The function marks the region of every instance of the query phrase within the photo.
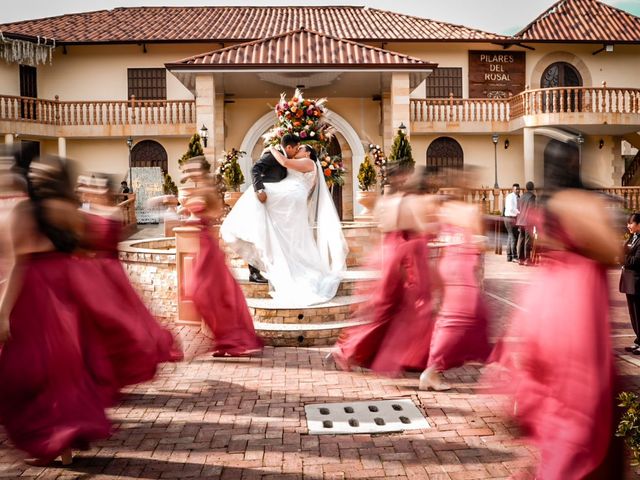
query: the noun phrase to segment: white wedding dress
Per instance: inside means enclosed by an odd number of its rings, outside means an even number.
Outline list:
[[[259,268],[269,281],[271,296],[288,307],[302,307],[325,302],[334,297],[346,268],[347,245],[342,232],[342,227],[330,194],[323,180],[316,182],[317,178],[324,179],[317,163],[316,170],[305,173],[288,170],[286,178],[279,183],[264,183],[267,201],[263,204],[258,201],[252,185],[246,190],[224,221],[220,230],[222,240],[249,264]]]

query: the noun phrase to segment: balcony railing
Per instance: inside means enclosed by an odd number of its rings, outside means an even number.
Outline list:
[[[160,125],[195,124],[195,102],[191,100],[137,100],[133,97],[127,101],[60,101],[57,96],[52,100],[24,97],[0,95],[0,120],[37,123],[49,125],[70,126],[144,125]]]
[[[604,87],[568,87],[528,90],[507,99],[456,99],[452,97],[445,99],[412,99],[410,107],[411,120],[417,122],[481,122],[492,121],[506,122],[524,116],[544,114],[571,113],[620,114],[640,114],[640,89],[618,88],[610,88]]]

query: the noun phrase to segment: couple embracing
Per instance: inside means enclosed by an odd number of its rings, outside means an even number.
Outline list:
[[[325,302],[334,297],[346,267],[347,246],[342,231],[342,227],[315,151],[310,145],[300,145],[299,137],[285,133],[278,148],[268,148],[254,165],[252,171],[253,185],[246,190],[222,225],[220,232],[224,242],[250,265],[250,280],[261,281],[260,271],[268,278],[271,296],[289,307],[301,307]]]

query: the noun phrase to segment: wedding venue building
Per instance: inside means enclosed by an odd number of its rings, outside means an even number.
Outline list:
[[[246,178],[262,147],[262,136],[276,121],[273,109],[283,91],[289,96],[300,87],[308,98],[327,97],[328,121],[337,133],[331,149],[343,158],[348,176],[341,192],[343,220],[353,219],[358,169],[372,143],[381,145],[388,154],[396,129],[406,127],[417,164],[461,169],[465,165],[480,166],[479,187],[505,187],[530,180],[543,185],[546,149],[555,141],[567,150],[568,168],[579,168],[586,181],[604,187],[640,184],[640,158],[632,148],[640,146],[640,18],[595,0],[560,0],[512,37],[367,7],[135,7],[65,15],[0,25],[0,141],[6,143],[27,142],[42,153],[60,154],[77,160],[83,169],[126,177],[129,166],[159,166],[175,178],[180,158],[194,132],[205,131],[205,154],[213,161],[232,148],[247,152],[241,162]]]

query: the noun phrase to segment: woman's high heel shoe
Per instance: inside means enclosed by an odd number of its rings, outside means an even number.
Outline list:
[[[56,459],[56,458],[50,460],[41,458],[29,458],[24,460],[27,465],[39,467],[46,467],[52,465]],[[66,449],[60,456],[61,462],[63,466],[67,466],[71,465],[73,460],[72,456],[72,452],[70,449]]]
[[[419,390],[424,390],[445,391],[451,389],[451,386],[442,380],[442,375],[434,369],[429,368],[424,370],[420,376],[419,383]]]

